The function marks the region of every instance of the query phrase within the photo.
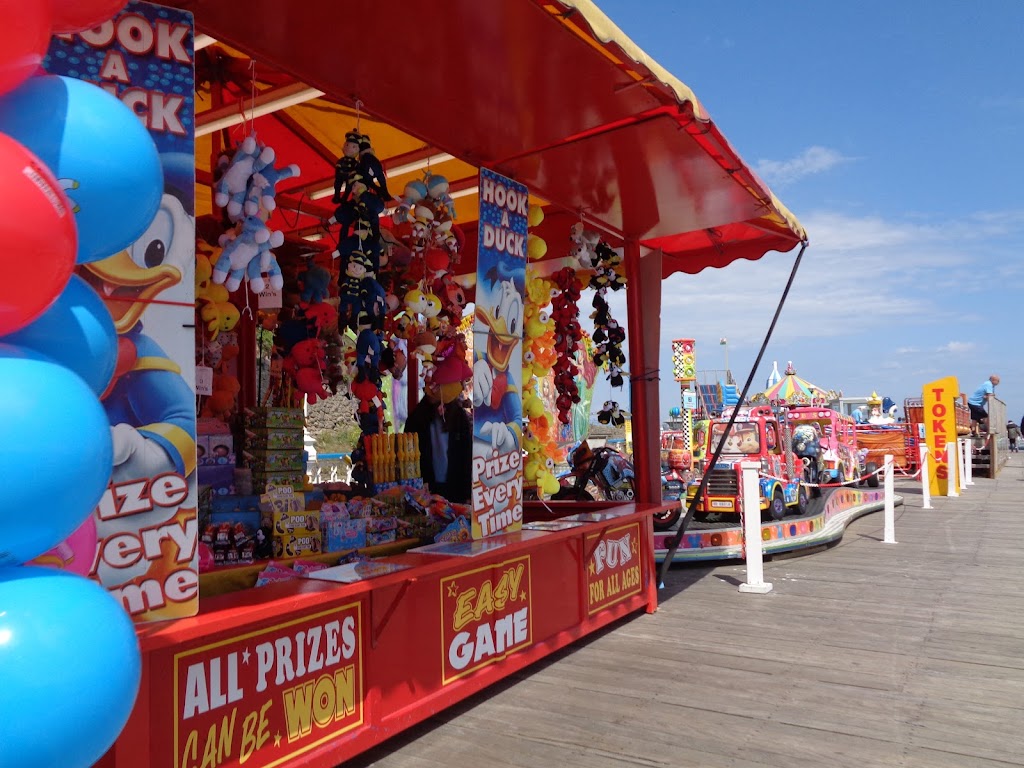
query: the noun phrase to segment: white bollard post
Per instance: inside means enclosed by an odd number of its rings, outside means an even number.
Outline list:
[[[922,487],[922,509],[932,509],[930,498],[930,483],[928,462],[929,450],[927,445],[919,445],[921,479]]]
[[[885,454],[884,459],[884,526],[883,543],[896,544],[894,530],[894,458],[892,454]]]
[[[973,480],[973,440],[969,438],[965,438],[964,442],[965,446],[965,483],[968,487],[974,485]]]
[[[959,472],[958,479],[959,484],[958,489],[961,494],[966,490],[967,483],[966,480],[966,468],[967,460],[966,453],[967,441],[961,438],[957,438],[957,451]]]
[[[761,526],[760,495],[758,473],[760,466],[757,462],[746,461],[741,463],[742,499],[741,498],[744,520],[744,530],[746,557],[746,582],[739,585],[739,592],[762,594],[770,592],[773,587],[772,583],[764,583]]]
[[[946,445],[946,459],[948,472],[951,474],[956,472],[956,476],[950,476],[947,481],[947,497],[959,497],[959,492],[958,488],[959,484],[959,462],[956,451],[956,444],[950,441]]]

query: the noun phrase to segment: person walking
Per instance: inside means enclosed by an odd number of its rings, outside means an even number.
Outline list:
[[[982,432],[988,432],[988,413],[987,406],[990,399],[994,397],[994,387],[1000,383],[1000,376],[993,374],[968,398],[971,420],[971,432],[973,436],[977,436]]]
[[[1021,435],[1020,427],[1011,420],[1006,423],[1008,443],[1009,441],[1009,450],[1012,452],[1018,452],[1018,441]]]

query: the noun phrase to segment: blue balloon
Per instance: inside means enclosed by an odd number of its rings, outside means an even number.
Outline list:
[[[0,568],[0,716],[0,764],[25,768],[87,768],[95,763],[115,741],[131,712],[138,691],[141,665],[140,653],[134,626],[121,606],[103,587],[83,577],[44,567],[24,566]]]
[[[39,157],[62,183],[68,196],[75,205],[78,234],[77,262],[81,264],[109,257],[127,247],[144,232],[157,212],[163,192],[163,177],[157,150],[148,132],[133,111],[118,99],[97,86],[74,78],[44,75],[31,78],[18,88],[0,98],[0,131],[19,141]]]
[[[113,466],[113,449],[110,424],[101,402],[81,377],[38,352],[0,343],[0,520],[0,566],[21,564],[49,550],[70,535],[92,512],[107,486]]]
[[[118,352],[118,340],[113,320],[104,303],[86,281],[74,274],[67,287],[45,313],[27,326],[5,337],[0,337],[3,343],[30,349],[40,352],[80,375],[98,396],[103,393],[114,374]]]

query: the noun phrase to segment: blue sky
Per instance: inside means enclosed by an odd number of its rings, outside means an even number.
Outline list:
[[[649,54],[690,87],[746,163],[754,168],[806,227],[811,243],[751,391],[763,385],[776,359],[781,371],[791,359],[798,373],[821,387],[841,389],[847,396],[886,395],[898,402],[920,393],[923,383],[952,374],[969,394],[992,372],[1003,377],[997,392],[1016,421],[1024,412],[1024,353],[1020,334],[1024,303],[1024,4],[1021,0],[860,2],[856,3],[647,0],[597,0],[603,11]],[[728,338],[728,362],[741,385],[755,358],[796,254],[796,250],[693,275],[675,275],[663,284],[661,415],[679,403],[679,389],[671,377],[670,340],[687,335],[697,339],[698,369],[723,368],[722,336]],[[603,384],[594,395],[599,404],[609,392]]]

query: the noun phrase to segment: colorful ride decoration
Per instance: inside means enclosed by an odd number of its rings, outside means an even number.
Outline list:
[[[0,526],[0,673],[5,685],[0,700],[0,740],[3,762],[28,768],[51,765],[84,768],[95,763],[112,744],[132,710],[140,678],[140,655],[133,625],[116,600],[101,586],[75,573],[24,564],[69,538],[87,520],[106,489],[115,458],[111,429],[99,397],[114,374],[118,345],[113,324],[102,303],[86,295],[81,281],[71,279],[72,266],[108,256],[144,232],[162,192],[162,175],[153,143],[136,140],[139,121],[129,108],[97,86],[70,79],[36,74],[52,32],[79,31],[114,14],[124,3],[86,2],[43,2],[6,7],[14,25],[0,50],[0,196],[4,209],[4,287],[0,289],[0,447],[0,508],[6,513]],[[43,485],[40,461],[61,467],[61,483]],[[128,132],[123,142],[97,134],[97,126],[117,137],[118,125]],[[75,205],[80,199],[101,202],[100,211]],[[25,513],[46,500],[46,514]],[[119,198],[106,200],[107,191],[121,187]],[[116,201],[126,196],[136,198],[121,208]],[[63,190],[74,190],[75,202]]]
[[[787,365],[784,375],[779,381],[764,391],[751,397],[751,403],[767,403],[773,406],[797,405],[818,406],[826,406],[841,395],[837,392],[820,388],[803,379],[797,375],[791,361]]]

